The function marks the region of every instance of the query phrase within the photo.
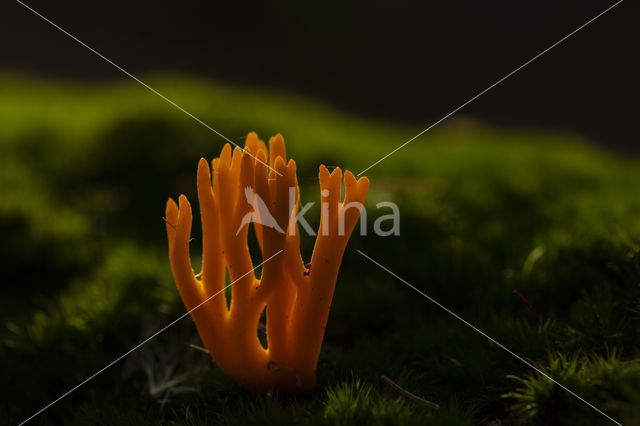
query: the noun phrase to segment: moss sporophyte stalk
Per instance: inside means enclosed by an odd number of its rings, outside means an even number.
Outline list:
[[[338,167],[330,173],[323,164],[319,172],[320,191],[323,205],[318,233],[310,264],[305,266],[300,253],[300,243],[296,220],[299,195],[295,161],[286,159],[284,140],[280,134],[269,139],[269,150],[255,132],[247,136],[244,150],[225,145],[219,157],[212,160],[211,169],[204,158],[198,165],[197,182],[203,237],[202,272],[199,279],[194,275],[189,258],[189,245],[192,221],[192,209],[186,197],[181,194],[178,205],[170,198],[167,203],[166,213],[171,269],[183,302],[191,314],[200,335],[211,356],[220,369],[243,387],[257,390],[278,389],[293,391],[312,389],[316,382],[316,368],[342,257],[349,238],[357,222],[368,191],[369,182],[366,176],[357,180],[349,170],[344,173],[345,197],[341,203],[342,172]],[[248,244],[248,229],[253,224],[264,262],[260,279],[256,278]],[[263,348],[257,334],[259,320],[266,307],[266,344]],[[224,290],[227,271],[231,281],[231,301],[228,305]],[[294,193],[295,202],[289,202],[290,191]]]

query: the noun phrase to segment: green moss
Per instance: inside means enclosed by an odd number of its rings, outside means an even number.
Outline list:
[[[351,381],[341,383],[328,389],[324,412],[324,418],[329,424],[338,425],[456,425],[474,424],[472,418],[469,414],[462,412],[455,402],[442,408],[436,412],[430,409],[415,406],[400,397],[394,397],[390,395],[382,394],[356,378],[352,378]]]
[[[637,361],[621,362],[614,352],[609,357],[575,357],[569,358],[559,355],[546,364],[538,366],[543,372],[588,401],[597,401],[600,407],[625,424],[638,424],[634,407],[639,403],[638,389],[640,389],[640,365]],[[519,382],[521,387],[512,392],[505,394],[504,397],[515,400],[511,408],[522,422],[533,421],[537,424],[585,424],[594,422],[605,424],[609,422],[604,418],[594,419],[595,413],[593,409],[542,375],[535,373],[528,373],[523,377],[510,376]]]
[[[357,254],[355,248],[364,251],[624,424],[639,418],[637,358],[640,354],[640,172],[638,160],[602,152],[574,135],[499,129],[454,118],[429,132],[366,173],[371,180],[368,236],[354,236],[345,254],[318,369],[319,385],[313,395],[298,398],[280,394],[256,395],[238,389],[211,364],[207,355],[188,347],[200,344],[192,323],[187,318],[41,415],[42,424],[283,424],[289,419],[304,424],[484,424],[496,420],[544,424],[599,424],[607,420]],[[195,174],[198,158],[216,156],[225,141],[135,83],[84,85],[1,76],[0,101],[0,253],[3,273],[0,297],[0,400],[19,402],[0,405],[0,419],[18,423],[185,312],[169,275],[163,216],[165,198],[184,193],[195,203]],[[285,136],[288,151],[297,161],[303,202],[317,200],[317,166],[322,163],[360,171],[420,131],[421,126],[401,125],[347,115],[328,106],[278,92],[252,90],[176,76],[154,76],[144,80],[239,144],[251,129],[266,137],[279,131]],[[378,201],[395,201],[401,209],[401,236],[381,238],[371,233]],[[411,392],[442,405],[437,413],[400,400],[378,384],[380,375],[387,375]],[[550,339],[549,355],[540,325],[511,293],[515,288],[539,311]],[[194,270],[199,271],[200,235],[195,217],[192,253]],[[303,237],[303,252],[310,256],[313,240]],[[308,216],[317,224],[319,208]]]

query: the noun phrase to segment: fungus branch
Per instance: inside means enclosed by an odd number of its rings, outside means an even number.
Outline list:
[[[299,193],[294,160],[287,161],[283,137],[279,134],[269,140],[269,147],[253,133],[249,133],[244,150],[225,145],[219,157],[213,160],[210,168],[207,160],[201,159],[198,168],[198,193],[203,235],[202,273],[199,280],[194,274],[189,260],[189,242],[192,220],[191,206],[185,196],[181,194],[178,205],[170,198],[167,203],[166,218],[171,266],[177,286],[186,307],[191,309],[224,288],[226,272],[235,281],[229,309],[223,293],[190,313],[209,353],[220,368],[240,385],[257,390],[264,390],[276,387],[287,390],[309,390],[315,385],[315,372],[341,260],[349,238],[357,221],[368,190],[369,182],[365,176],[357,181],[349,170],[344,174],[345,196],[341,203],[342,172],[338,167],[331,173],[322,165],[319,174],[322,203],[321,222],[311,261],[312,268],[307,268],[301,256],[298,229],[296,222]],[[248,247],[247,236],[250,221],[254,226],[263,259],[274,258],[264,264],[260,281],[251,271],[253,266]],[[256,333],[261,313],[267,308],[267,349],[261,345]]]

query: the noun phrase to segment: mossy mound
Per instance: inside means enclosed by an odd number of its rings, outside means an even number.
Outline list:
[[[239,390],[196,348],[200,342],[190,319],[183,320],[40,415],[34,422],[45,424],[300,424],[487,424],[498,419],[504,424],[608,424],[608,420],[358,254],[360,249],[623,424],[634,424],[640,417],[640,285],[640,162],[600,151],[574,136],[497,129],[470,121],[450,120],[366,172],[372,183],[368,202],[369,236],[354,236],[345,254],[319,366],[319,386],[312,396],[256,395]],[[0,304],[0,418],[13,423],[22,421],[185,312],[169,273],[162,214],[167,197],[183,193],[195,201],[197,159],[216,156],[225,141],[135,83],[87,86],[5,76],[0,79],[0,213],[2,277]],[[145,81],[239,144],[251,129],[263,137],[282,132],[289,152],[297,161],[304,202],[318,199],[317,168],[320,163],[361,171],[422,129],[348,116],[327,106],[275,92],[234,88],[192,79],[162,76]],[[401,236],[378,237],[371,232],[374,218],[389,211],[375,208],[380,201],[394,201],[401,209]],[[437,413],[397,397],[378,382],[382,374],[391,377],[407,390],[442,406]],[[539,314],[548,335],[548,344],[536,319],[513,293],[516,289]],[[196,271],[199,233],[195,223],[193,252]],[[303,253],[310,254],[311,239],[303,239]],[[317,221],[319,207],[308,216]]]

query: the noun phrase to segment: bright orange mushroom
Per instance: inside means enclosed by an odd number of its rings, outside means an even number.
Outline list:
[[[269,150],[255,132],[247,136],[244,150],[225,145],[220,156],[212,161],[213,180],[207,160],[201,159],[198,168],[198,194],[203,232],[202,278],[197,279],[192,269],[189,256],[189,244],[192,220],[191,206],[184,195],[179,196],[179,206],[170,198],[167,203],[166,214],[171,267],[180,294],[195,323],[202,340],[218,367],[240,385],[255,390],[277,388],[291,391],[312,389],[316,381],[316,368],[341,260],[348,240],[358,220],[370,183],[366,177],[357,180],[349,170],[344,174],[345,196],[341,203],[342,171],[337,167],[331,174],[323,164],[319,173],[322,202],[321,222],[310,265],[307,269],[300,254],[299,235],[296,220],[299,191],[294,160],[287,161],[283,137],[279,134],[269,140]],[[253,215],[253,222],[264,262],[260,281],[255,276],[247,242],[248,226],[244,224],[248,215]],[[267,348],[263,347],[257,336],[258,320],[266,306]],[[251,193],[264,202],[268,210],[251,211]],[[224,291],[226,271],[230,275],[232,295],[229,309]],[[276,222],[267,223],[266,218],[269,214]],[[295,200],[289,203],[290,187]]]

